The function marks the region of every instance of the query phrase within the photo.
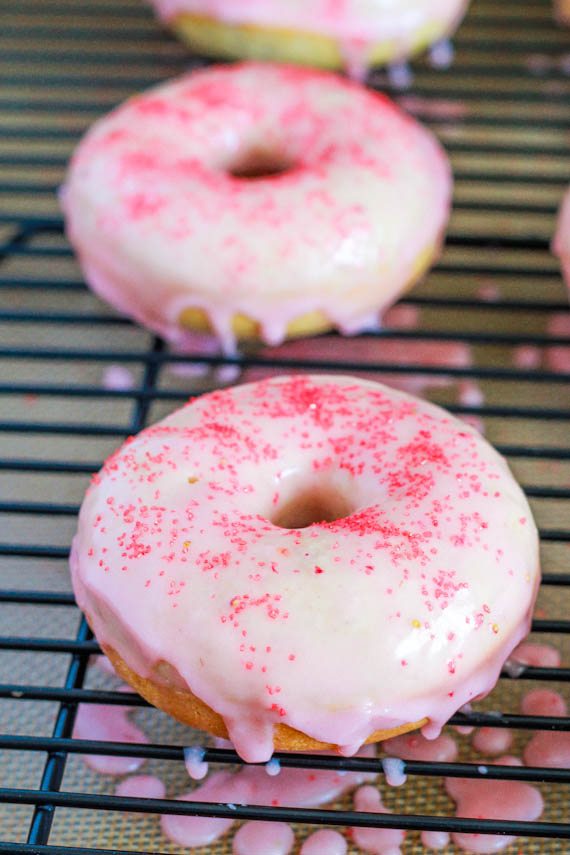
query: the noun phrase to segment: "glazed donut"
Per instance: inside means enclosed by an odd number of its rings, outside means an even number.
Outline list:
[[[363,744],[420,726],[432,737],[460,706],[491,691],[506,658],[528,632],[539,579],[537,532],[526,500],[503,459],[475,431],[437,407],[381,385],[349,377],[295,376],[270,379],[204,395],[125,443],[96,475],[83,503],[70,561],[76,597],[101,645],[120,674],[148,700],[188,724],[231,739],[246,762],[266,762],[275,749],[332,747],[348,756]]]
[[[74,155],[61,196],[69,239],[75,248],[88,283],[104,300],[182,347],[185,329],[214,332],[230,353],[236,338],[260,338],[273,345],[290,336],[312,334],[334,326],[348,333],[377,323],[379,314],[421,276],[438,253],[449,212],[452,179],[447,158],[431,134],[384,97],[330,74],[297,68],[252,63],[197,71],[128,101],[92,128]]]
[[[454,32],[466,12],[468,0],[380,0],[341,0],[337,3],[326,0],[150,0],[160,18],[194,49],[207,55],[293,62],[333,69],[346,67],[360,77],[369,66],[402,60]]]
[[[552,244],[552,251],[560,260],[561,265],[564,278],[569,289],[570,289],[570,185],[566,191],[560,206],[555,235]]]

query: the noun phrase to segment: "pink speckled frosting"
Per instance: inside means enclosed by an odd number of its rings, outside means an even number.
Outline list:
[[[353,754],[374,731],[428,718],[424,734],[432,737],[458,708],[491,690],[507,657],[528,631],[539,578],[537,532],[526,500],[501,456],[472,429],[435,406],[375,383],[348,377],[298,376],[271,379],[209,394],[194,401],[126,443],[95,477],[82,506],[71,562],[75,594],[101,642],[114,648],[136,673],[161,681],[153,666],[164,660],[173,666],[178,688],[188,688],[222,716],[238,752],[248,761],[266,761],[273,752],[273,726],[280,721]],[[301,521],[310,502],[321,507],[312,517],[326,522]]]
[[[560,258],[563,274],[569,289],[570,289],[570,185],[566,191],[560,207],[555,235],[553,240],[552,247],[553,253]]]
[[[288,323],[307,312],[320,310],[336,326],[350,333],[376,322],[382,309],[394,301],[413,276],[419,257],[438,250],[449,213],[452,180],[447,157],[432,135],[385,98],[331,74],[268,64],[248,63],[194,72],[132,99],[93,126],[73,156],[61,197],[68,235],[91,287],[114,306],[174,342],[183,343],[185,334],[178,320],[183,309],[198,307],[205,310],[226,350],[232,350],[231,318],[239,312],[259,322],[264,340],[274,344],[284,339]],[[261,179],[246,179],[233,176],[231,170],[261,150],[292,166],[287,172]]]
[[[150,0],[159,16],[167,22],[184,13],[212,18],[234,25],[251,24],[275,28],[295,29],[336,38],[349,54],[356,44],[366,50],[367,45],[386,41],[398,46],[397,56],[406,56],[414,45],[421,30],[435,23],[442,33],[451,34],[459,24],[468,6],[468,0]]]

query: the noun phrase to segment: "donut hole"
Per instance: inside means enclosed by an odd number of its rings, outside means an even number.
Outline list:
[[[301,529],[317,523],[337,521],[350,515],[354,510],[343,493],[333,488],[320,488],[310,487],[297,492],[279,507],[274,514],[271,521],[275,526],[286,529]]]
[[[236,179],[245,180],[256,180],[275,177],[291,171],[295,163],[282,152],[272,151],[265,149],[252,149],[243,153],[228,169],[229,174]]]

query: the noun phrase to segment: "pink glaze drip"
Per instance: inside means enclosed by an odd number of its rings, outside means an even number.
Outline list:
[[[232,355],[236,346],[231,318],[240,313],[258,322],[262,341],[274,345],[284,341],[290,321],[315,310],[329,319],[331,326],[349,334],[371,326],[415,276],[418,257],[438,252],[449,213],[452,183],[448,158],[433,136],[386,98],[331,74],[273,64],[245,63],[198,70],[131,99],[92,127],[74,154],[60,199],[66,218],[66,229],[90,285],[102,298],[183,349],[195,347],[195,338],[179,325],[185,309],[200,308],[206,313],[223,352]],[[250,180],[233,174],[240,164],[259,157],[262,151],[290,166],[278,175]],[[406,217],[393,218],[396,207],[406,208]]]
[[[528,632],[539,576],[537,535],[528,504],[501,457],[474,431],[436,407],[373,383],[347,378],[291,376],[207,394],[125,444],[95,477],[82,508],[71,560],[74,590],[101,643],[115,649],[136,672],[162,682],[167,662],[170,686],[187,687],[222,715],[238,752],[248,762],[268,762],[273,752],[273,727],[280,721],[353,754],[374,730],[429,718],[423,734],[433,738],[458,707],[491,691],[505,659]],[[378,672],[362,660],[361,649],[377,650]],[[328,510],[313,509],[324,497],[337,503]]]
[[[148,744],[149,740],[145,733],[129,720],[128,716],[136,708],[107,705],[89,704],[79,704],[73,732],[74,739],[83,739],[144,744]],[[134,757],[109,756],[101,755],[82,755],[85,762],[92,770],[105,774],[114,775],[122,775],[136,771],[143,765],[145,759]]]
[[[166,788],[162,780],[154,776],[146,775],[137,775],[126,778],[119,783],[115,790],[115,795],[122,797],[154,799],[164,799],[166,794]],[[144,817],[144,814],[133,814],[131,816]]]
[[[542,813],[543,801],[540,792],[534,787],[528,784],[516,781],[464,779],[446,778],[445,785],[447,792],[457,805],[456,812],[457,817],[530,821],[538,819]],[[454,844],[468,852],[479,853],[490,853],[497,852],[505,848],[517,838],[512,836],[502,835],[474,834],[456,832],[451,834]],[[500,765],[520,765],[519,759],[506,756],[495,761]]]
[[[443,734],[432,740],[428,740],[420,734],[414,733],[396,737],[382,743],[382,748],[385,753],[406,760],[441,762],[452,762],[457,756],[458,751],[456,741],[449,734]]]
[[[386,781],[390,787],[399,787],[406,783],[407,777],[405,770],[405,765],[402,759],[395,757],[387,757],[381,761]]]
[[[512,744],[513,738],[512,730],[505,728],[481,727],[475,731],[472,740],[473,747],[480,753],[490,756],[497,756],[506,753]]]
[[[232,850],[235,855],[288,855],[292,850],[294,843],[294,834],[292,829],[288,824],[280,822],[247,822],[239,828],[234,837]]]
[[[559,667],[561,662],[560,652],[555,648],[549,645],[543,644],[539,644],[525,641],[516,647],[511,656],[511,660],[526,665],[534,667],[555,668]]]
[[[552,371],[563,373],[570,373],[570,344],[566,345],[552,345],[547,347],[545,351],[547,367]],[[549,335],[563,338],[566,337],[570,339],[570,313],[557,313],[550,316],[547,326],[547,331]],[[570,246],[568,264],[570,269]],[[569,288],[570,286],[570,274],[569,276]]]
[[[352,839],[363,851],[372,855],[400,855],[405,836],[405,831],[387,828],[368,828],[352,827],[351,832]],[[383,804],[379,791],[374,786],[365,786],[356,791],[354,798],[354,807],[356,811],[385,814],[392,813]]]
[[[346,855],[348,848],[346,840],[339,832],[331,829],[320,829],[309,836],[303,843],[300,850],[300,855]]]
[[[308,770],[283,768],[278,776],[269,777],[263,767],[246,766],[237,772],[217,772],[210,775],[205,783],[179,797],[182,801],[198,801],[296,807],[316,807],[331,801],[363,782],[372,780],[376,777],[369,773],[349,772],[345,774],[320,770]],[[165,816],[161,817],[163,831],[171,841],[187,846],[207,845],[225,833],[233,823],[233,819],[224,819],[186,816]],[[370,756],[370,750],[366,749],[363,756]]]
[[[192,746],[184,749],[185,767],[190,777],[194,780],[201,780],[208,774],[208,763],[203,760],[205,750],[199,746]]]
[[[442,40],[453,33],[464,15],[468,4],[467,0],[418,0],[394,3],[389,0],[318,0],[311,2],[301,0],[230,0],[150,0],[158,15],[167,22],[184,13],[214,18],[230,25],[251,25],[321,34],[337,40],[347,69],[361,79],[367,67],[370,51],[377,43],[387,43],[391,46],[394,58],[403,58],[415,51],[418,39],[428,30],[434,40]],[[448,67],[453,58],[453,50],[440,41],[439,50],[435,52],[433,63],[438,67]]]
[[[444,849],[449,845],[450,837],[449,833],[442,831],[421,831],[421,843],[427,848],[437,850]]]

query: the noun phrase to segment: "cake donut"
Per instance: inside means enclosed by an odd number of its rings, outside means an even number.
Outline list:
[[[185,330],[213,331],[230,353],[237,339],[253,337],[274,345],[288,336],[311,334],[333,327],[351,333],[377,323],[379,314],[422,275],[439,251],[449,212],[452,183],[447,157],[433,136],[386,98],[333,75],[294,67],[248,63],[194,72],[133,98],[96,124],[80,144],[72,160],[61,196],[68,234],[89,284],[105,300],[176,344],[184,346]]]
[[[375,383],[346,376],[297,376],[273,378],[204,395],[125,443],[94,478],[83,503],[71,555],[72,582],[78,603],[118,674],[152,703],[189,725],[231,739],[244,761],[267,762],[274,749],[330,748],[350,756],[364,744],[420,727],[432,737],[461,706],[490,692],[507,657],[528,632],[539,579],[538,535],[526,500],[503,459],[477,432],[436,406]]]
[[[346,68],[360,77],[370,65],[403,60],[435,42],[453,34],[466,12],[468,0],[364,0],[219,0],[150,0],[159,17],[193,48],[204,54],[238,58],[271,59],[330,68]]]
[[[561,204],[558,217],[555,235],[552,244],[552,251],[560,259],[563,275],[570,290],[570,185],[566,190]]]

